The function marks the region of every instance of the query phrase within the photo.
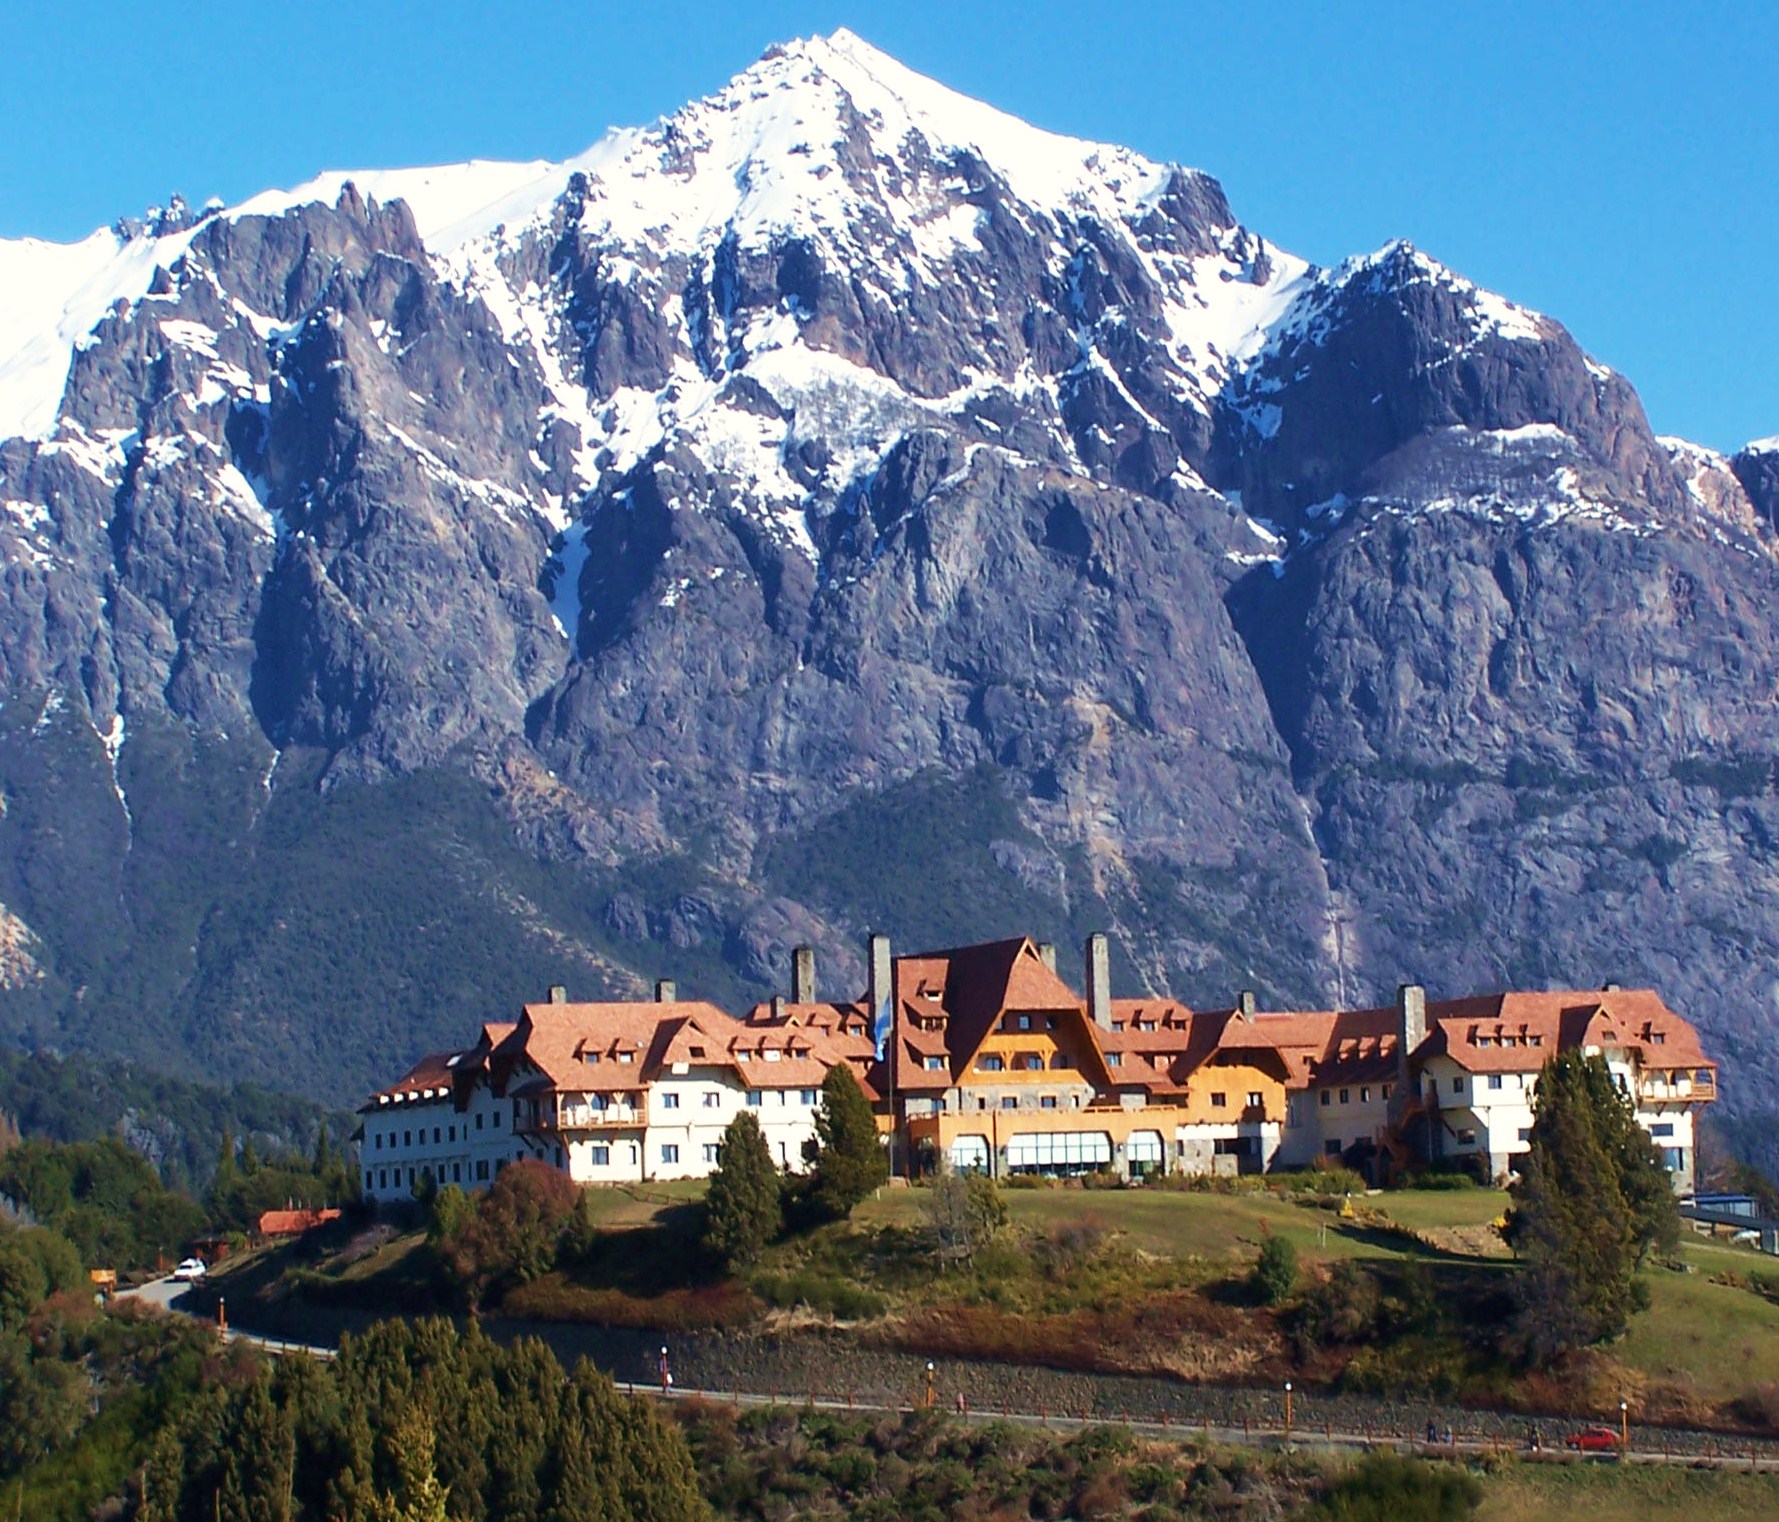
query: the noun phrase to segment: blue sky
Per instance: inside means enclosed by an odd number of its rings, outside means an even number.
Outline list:
[[[25,0],[5,7],[7,101],[0,127],[0,236],[76,237],[180,190],[195,201],[296,183],[327,167],[385,167],[475,157],[561,157],[584,148],[610,125],[643,123],[719,85],[775,40],[848,26],[914,68],[1051,129],[1108,140],[1207,169],[1222,178],[1238,216],[1267,239],[1324,264],[1402,235],[1472,278],[1564,321],[1590,351],[1632,378],[1657,428],[1726,449],[1779,428],[1779,7],[1737,3],[1600,5],[1257,3],[1082,4],[1079,0],[871,4],[523,3],[312,1],[295,8],[195,1],[151,11],[106,0],[65,7]]]

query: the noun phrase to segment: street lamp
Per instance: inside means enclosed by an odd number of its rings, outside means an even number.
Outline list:
[[[1289,1379],[1284,1382],[1285,1406],[1285,1440],[1288,1446],[1290,1442],[1293,1417],[1293,1404],[1292,1400],[1293,1384]]]
[[[659,1374],[663,1395],[670,1394],[672,1383],[672,1376],[670,1371],[669,1350],[666,1345],[662,1345],[659,1354]]]
[[[930,1410],[935,1404],[935,1363],[929,1359],[926,1364],[926,1405]]]
[[[1621,1398],[1619,1405],[1621,1421],[1621,1455],[1628,1453],[1628,1404],[1626,1400]]]

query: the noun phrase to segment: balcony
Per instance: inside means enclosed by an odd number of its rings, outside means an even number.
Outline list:
[[[643,1112],[629,1106],[612,1105],[604,1107],[576,1104],[562,1104],[558,1109],[552,1125],[546,1118],[544,1128],[560,1131],[593,1131],[636,1126],[643,1123]]]
[[[1679,1076],[1672,1079],[1666,1076],[1644,1078],[1638,1083],[1637,1094],[1640,1100],[1677,1102],[1714,1099],[1716,1095],[1715,1076],[1710,1070],[1699,1070],[1694,1073]]]

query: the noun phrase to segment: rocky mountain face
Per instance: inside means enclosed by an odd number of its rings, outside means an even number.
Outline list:
[[[909,940],[1113,927],[1124,981],[1212,1005],[1249,986],[1277,1005],[1380,998],[1405,977],[1447,994],[1515,984],[1652,981],[1707,1030],[1742,1116],[1779,1109],[1779,1060],[1768,1054],[1779,916],[1774,710],[1779,454],[1769,442],[1729,459],[1652,433],[1629,382],[1585,356],[1560,325],[1477,288],[1405,244],[1317,271],[1242,226],[1209,176],[1043,133],[947,92],[844,33],[773,51],[716,96],[568,162],[346,174],[195,215],[182,205],[60,251],[0,244],[0,277],[37,315],[0,324],[0,845],[0,1019],[24,1040],[130,1049],[324,1092],[364,1082],[555,980],[620,992],[661,971],[736,1000],[781,984],[790,944],[818,943],[830,986],[851,992],[867,925]]]

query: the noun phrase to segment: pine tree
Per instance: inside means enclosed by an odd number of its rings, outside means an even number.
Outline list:
[[[734,1273],[756,1262],[763,1248],[778,1235],[783,1225],[780,1181],[761,1128],[752,1113],[742,1110],[725,1130],[718,1166],[711,1175],[706,1201],[705,1247]]]
[[[225,1126],[222,1135],[217,1164],[211,1188],[212,1197],[219,1196],[235,1182],[237,1175],[236,1146],[231,1130]]]
[[[1537,1364],[1620,1333],[1648,1297],[1635,1272],[1652,1247],[1672,1237],[1677,1219],[1670,1185],[1654,1151],[1603,1058],[1568,1051],[1548,1060],[1539,1078],[1529,1150],[1522,1162],[1506,1237],[1523,1263],[1516,1285],[1519,1329],[1528,1357]]]
[[[815,1168],[815,1196],[823,1208],[835,1218],[845,1218],[857,1204],[887,1179],[888,1164],[871,1107],[849,1066],[838,1062],[828,1073],[822,1087],[822,1103],[815,1122],[818,1144]]]
[[[434,1468],[435,1440],[432,1424],[417,1405],[409,1404],[388,1440],[388,1449],[398,1479],[393,1493],[379,1496],[371,1512],[372,1522],[446,1522],[447,1489],[439,1482]]]

